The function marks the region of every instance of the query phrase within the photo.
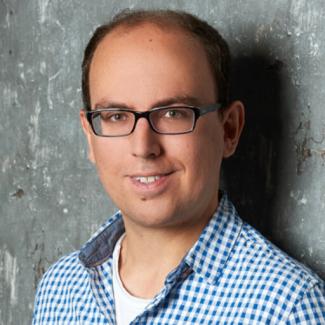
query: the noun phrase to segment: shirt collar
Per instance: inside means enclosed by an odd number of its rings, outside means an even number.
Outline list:
[[[185,262],[194,272],[198,273],[209,281],[215,283],[219,277],[228,260],[232,250],[240,234],[243,223],[239,216],[238,216],[235,208],[228,198],[226,194],[222,192],[222,197],[219,202],[218,208],[201,234],[197,241],[184,258]]]
[[[118,240],[122,235],[125,231],[121,213],[118,211],[103,225],[100,228],[83,246],[80,250],[79,257],[80,261],[84,266],[89,268],[94,267],[101,264],[111,256],[112,256],[115,245]]]
[[[240,233],[242,222],[238,216],[234,207],[225,193],[223,193],[217,210],[201,234],[198,240],[186,255],[183,260],[193,271],[199,273],[209,281],[215,282],[226,263],[233,247]],[[80,250],[79,259],[84,266],[90,268],[101,264],[112,255],[116,242],[125,231],[121,213],[117,212],[108,220]]]

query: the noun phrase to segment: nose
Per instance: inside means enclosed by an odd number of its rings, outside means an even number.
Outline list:
[[[152,130],[148,120],[145,118],[139,118],[135,127],[134,131],[129,135],[131,142],[131,147],[132,155],[136,157],[147,158],[155,158],[159,156],[162,152],[162,148],[160,140],[161,140],[161,136]]]

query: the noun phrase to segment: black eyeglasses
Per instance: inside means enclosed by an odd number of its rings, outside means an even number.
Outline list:
[[[141,112],[120,108],[102,108],[86,112],[87,119],[91,126],[93,131],[97,136],[108,137],[115,137],[126,136],[132,133],[136,127],[137,121],[141,118],[146,118],[152,130],[158,134],[173,135],[189,133],[193,131],[195,127],[197,119],[201,116],[217,110],[221,108],[223,104],[218,103],[201,107],[187,106],[167,106],[154,108],[148,111]]]

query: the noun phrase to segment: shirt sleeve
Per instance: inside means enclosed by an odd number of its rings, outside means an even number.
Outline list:
[[[325,287],[324,283],[320,284],[317,284],[307,291],[304,295],[294,307],[291,312],[289,317],[286,323],[288,325],[298,324],[321,325],[325,325]]]

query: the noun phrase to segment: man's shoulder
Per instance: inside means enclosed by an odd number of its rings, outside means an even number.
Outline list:
[[[69,316],[73,320],[70,310],[72,305],[76,305],[82,300],[83,294],[87,289],[86,287],[88,282],[84,280],[89,276],[85,268],[79,260],[79,250],[72,253],[61,258],[48,269],[43,276],[38,286],[37,293],[35,299],[33,318],[33,324],[38,324],[46,322],[53,322],[61,317],[65,318]]]
[[[79,254],[80,252],[81,251],[77,250],[64,256],[60,258],[54,263],[52,264],[44,275],[44,277],[48,277],[56,275],[56,276],[63,275],[67,275],[72,273],[70,272],[77,272],[82,269],[84,269],[79,259]]]
[[[83,284],[86,277],[88,277],[88,273],[85,268],[82,264],[79,259],[79,250],[72,253],[61,258],[56,262],[46,271],[41,280],[38,287],[38,296],[49,295],[54,296],[60,295],[64,291],[70,290],[77,289],[78,284]]]
[[[80,249],[62,257],[52,265],[48,269],[43,276],[38,286],[38,290],[37,295],[40,296],[50,294],[55,294],[57,295],[69,291],[69,293],[76,291],[80,291],[82,287],[88,284],[87,280],[90,275],[89,265],[87,265],[88,260],[92,260],[98,251],[106,253],[107,249],[102,249],[107,246],[107,242],[111,242],[106,238],[117,229],[122,232],[121,220],[118,224],[114,224],[120,218],[120,213],[118,212],[113,215],[104,223],[98,229]],[[113,230],[107,229],[114,223]]]
[[[312,319],[316,325],[318,320],[324,321],[325,314],[325,288],[324,281],[318,277],[315,273],[305,266],[289,256],[272,243],[251,226],[243,222],[241,226],[241,230],[234,242],[226,264],[221,276],[218,282],[218,286],[223,288],[223,296],[230,297],[239,304],[245,303],[249,317],[281,321],[293,318],[295,323],[295,319],[301,319],[303,324],[306,319]]]
[[[319,278],[317,274],[301,263],[292,258],[252,227],[249,224],[243,223],[242,230],[235,247],[233,256],[237,263],[241,264],[247,274],[252,274],[252,278],[263,287],[263,282],[270,290],[282,292],[286,290],[289,292],[298,292],[302,295],[311,288],[318,285],[324,288],[324,282]]]

